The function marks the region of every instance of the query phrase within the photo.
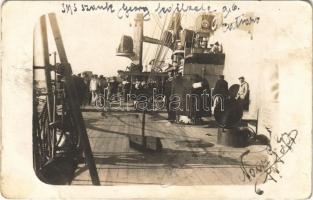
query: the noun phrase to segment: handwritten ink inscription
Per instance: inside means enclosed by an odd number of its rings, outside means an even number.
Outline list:
[[[175,4],[173,4],[169,6],[162,6],[162,5],[160,2],[157,7],[154,11],[160,16],[161,16],[164,14],[165,14],[173,12],[181,12],[179,13],[186,12],[216,12],[216,10],[212,10],[210,6],[206,6],[202,4],[196,5],[190,5],[183,3],[178,3],[174,5]]]
[[[118,18],[120,19],[129,17],[130,13],[140,12],[144,13],[144,17],[145,21],[150,20],[150,10],[147,6],[141,5],[143,6],[134,6],[124,3],[119,7],[113,6],[115,5],[111,3],[106,2],[99,4],[83,4],[77,5],[76,3],[72,4],[66,3],[62,3],[62,8],[61,12],[67,14],[73,15],[74,13],[79,11],[84,12],[92,12],[101,11],[113,13],[116,13]],[[169,6],[165,6],[160,3],[158,3],[157,7],[151,10],[161,17],[165,14],[173,12],[216,12],[216,10],[211,10],[211,6],[204,6],[203,4],[197,5],[190,5],[183,3],[172,4]]]
[[[77,5],[76,3],[70,4],[66,3],[62,3],[62,7],[61,12],[66,14],[70,14],[72,15],[77,12],[79,11],[84,12],[100,11],[111,12],[109,13],[114,13],[115,11],[113,4],[106,2],[105,2],[101,4],[87,4],[81,3],[83,4]]]
[[[260,17],[246,16],[243,14],[240,15],[236,17],[235,16],[235,20],[227,23],[223,23],[223,32],[230,31],[240,28],[240,27],[249,26],[253,24],[258,24],[260,20]]]
[[[61,12],[64,13],[73,15],[74,12],[77,12],[77,6],[74,2],[74,4],[66,4],[62,3],[62,8]]]
[[[280,146],[279,151],[272,149],[270,145],[266,149],[267,154],[268,158],[257,161],[253,167],[247,166],[244,163],[245,158],[249,155],[250,151],[248,150],[240,156],[241,162],[241,168],[243,177],[242,181],[248,181],[250,182],[255,181],[255,192],[258,194],[263,194],[263,191],[257,188],[259,184],[266,183],[268,181],[272,181],[277,182],[278,178],[283,178],[280,176],[280,172],[278,168],[279,164],[284,164],[283,158],[287,153],[291,151],[294,144],[295,144],[295,140],[298,134],[298,130],[293,130],[289,132],[281,134],[276,141],[279,146]]]
[[[150,10],[145,6],[131,6],[124,3],[123,3],[121,8],[118,10],[117,17],[120,19],[125,18],[123,17],[129,18],[130,13],[136,12],[140,12],[143,13],[144,19],[145,21],[150,20]]]
[[[240,10],[240,9],[236,4],[232,4],[232,5],[231,7],[225,6],[222,7],[222,13],[224,14],[224,18],[227,18],[230,13],[235,12]]]
[[[129,18],[131,13],[143,13],[145,21],[151,20],[151,13],[153,12],[159,16],[160,18],[165,15],[171,13],[180,12],[178,13],[197,12],[201,13],[206,12],[222,13],[223,19],[221,22],[221,27],[223,28],[223,32],[233,31],[233,30],[250,26],[254,24],[258,24],[260,20],[260,16],[251,16],[247,15],[243,12],[240,13],[241,9],[234,3],[229,5],[225,5],[218,9],[215,9],[210,6],[203,3],[195,4],[190,4],[183,2],[171,4],[164,4],[160,2],[154,7],[149,7],[143,4],[141,5],[133,5],[127,2],[118,5],[113,3],[107,2],[103,2],[99,3],[92,4],[88,3],[83,3],[79,4],[75,3],[61,3],[61,13],[73,15],[78,12],[95,12],[110,13],[115,14],[118,19]]]

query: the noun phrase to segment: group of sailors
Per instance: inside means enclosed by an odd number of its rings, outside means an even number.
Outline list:
[[[239,83],[238,88],[234,87],[233,88],[235,89],[229,88],[228,87],[228,82],[224,80],[224,75],[220,75],[219,78],[216,83],[212,95],[221,95],[224,99],[228,99],[231,98],[235,100],[236,100],[243,109],[244,110],[248,110],[249,106],[249,84],[246,82],[244,77],[242,76],[237,79],[239,79]],[[220,99],[216,98],[216,102],[217,101]],[[213,103],[216,104],[216,103],[217,102]]]
[[[157,81],[153,80],[149,81],[139,81],[137,78],[134,84],[133,82],[132,88],[132,92],[137,95],[142,94],[146,94],[147,96],[151,96],[152,94],[153,89],[157,90],[154,92],[161,93],[162,91],[162,87],[163,87],[161,83]]]
[[[129,94],[133,94],[137,96],[144,95],[148,97],[152,96],[153,91],[156,93],[161,94],[163,91],[163,85],[158,81],[152,80],[148,81],[136,79],[135,81],[131,82],[126,80],[122,81],[117,81],[116,77],[109,78],[102,75],[98,76],[97,74],[90,75],[84,74],[79,73],[79,74],[73,76],[77,86],[77,92],[79,97],[79,101],[81,105],[96,105],[96,101],[100,99],[102,100],[112,101],[121,97],[126,101],[128,97],[126,96]],[[99,99],[99,96],[104,97]]]
[[[239,77],[239,83],[237,89],[233,90],[232,87],[228,88],[228,83],[225,79],[224,75],[220,75],[218,80],[216,82],[212,94],[210,93],[211,89],[207,81],[199,76],[187,79],[180,74],[174,75],[173,71],[171,71],[168,78],[164,83],[159,81],[141,81],[137,79],[133,83],[126,80],[119,82],[117,81],[116,76],[110,79],[101,75],[99,76],[95,74],[89,76],[86,74],[79,74],[73,76],[77,86],[77,91],[79,99],[81,105],[96,105],[97,98],[101,95],[110,102],[112,97],[124,97],[125,102],[128,94],[134,94],[137,96],[144,95],[149,98],[154,93],[164,95],[165,107],[168,113],[168,121],[177,121],[177,117],[181,115],[187,115],[195,121],[204,116],[203,105],[200,103],[191,99],[188,103],[184,98],[187,94],[197,95],[200,97],[204,90],[211,95],[208,100],[209,104],[211,102],[211,98],[213,98],[213,107],[209,106],[209,112],[207,116],[214,114],[214,109],[219,102],[221,98],[215,98],[216,94],[226,100],[231,98],[239,102],[243,109],[244,110],[248,110],[249,104],[249,85],[243,76]],[[177,99],[169,99],[175,94],[179,94],[183,96],[182,101],[183,110],[181,109],[176,110],[170,109],[170,100],[178,102]],[[192,110],[187,112],[184,109],[187,106]],[[200,111],[193,109],[198,106]],[[200,82],[200,86],[196,85]]]
[[[188,80],[187,79],[183,80],[181,75],[174,76],[174,72],[169,72],[169,77],[165,84],[165,88],[164,92],[167,112],[169,121],[179,121],[179,116],[187,116],[194,122],[201,119],[201,117],[206,116],[211,116],[214,112],[215,108],[221,103],[225,103],[225,101],[229,101],[237,102],[240,107],[242,107],[242,110],[248,110],[250,101],[249,98],[249,84],[245,80],[243,76],[239,77],[239,84],[235,84],[228,88],[228,83],[225,79],[224,75],[220,75],[213,88],[212,95],[210,92],[210,88],[207,82],[199,77],[201,86],[197,88],[196,84],[189,88],[184,85]],[[200,100],[204,90],[207,90],[207,93],[210,93],[207,102],[211,102],[213,99],[213,106],[208,108],[210,110],[204,110],[201,104],[202,102],[198,105],[200,109],[197,111],[193,109],[198,102],[193,101],[192,98],[189,102],[183,102],[183,106],[182,109],[174,110],[170,108],[170,99],[171,95],[175,94],[180,93],[184,96],[189,92],[193,95],[198,95]],[[188,112],[184,111],[185,107],[189,108]],[[182,101],[185,101],[184,97]]]
[[[249,88],[249,84],[246,82],[244,77],[242,76],[239,77],[239,84],[236,84],[228,88],[228,82],[224,80],[224,75],[220,75],[218,80],[216,81],[215,86],[213,92],[213,97],[216,95],[220,95],[225,99],[232,99],[238,103],[242,108],[242,110],[249,110],[249,105],[250,101],[249,97],[250,93]],[[214,102],[214,106],[213,107],[215,107],[217,103],[219,103],[220,98],[216,98]],[[213,109],[214,112],[214,108]]]
[[[239,82],[238,86],[237,84],[234,85],[229,88],[228,87],[228,82],[224,79],[224,75],[220,75],[219,78],[216,83],[213,92],[213,97],[216,95],[220,95],[225,99],[233,99],[237,101],[244,111],[249,109],[249,102],[250,104],[249,95],[250,91],[249,90],[249,84],[246,82],[244,77],[242,76],[238,78]],[[220,99],[216,98],[216,102]],[[239,87],[237,89],[236,85]]]
[[[175,121],[179,123],[184,116],[184,123],[190,123],[195,124],[204,116],[211,115],[210,110],[211,109],[209,105],[211,97],[203,94],[210,94],[210,89],[208,81],[200,76],[196,74],[190,75],[182,75],[182,73],[174,73],[174,71],[169,71],[168,73],[169,77],[165,83],[165,87],[164,91],[165,99],[166,109],[168,113],[168,120],[172,122]],[[206,107],[204,110],[204,105]]]
[[[106,99],[118,93],[118,87],[119,83],[117,82],[116,77],[111,78],[105,77],[102,75],[98,76],[97,74],[94,74],[90,76],[87,74],[83,74],[83,77],[80,72],[79,74],[75,75],[73,75],[74,80],[77,86],[77,91],[79,99],[80,104],[85,106],[88,105],[95,105],[97,100],[100,95],[103,95]]]

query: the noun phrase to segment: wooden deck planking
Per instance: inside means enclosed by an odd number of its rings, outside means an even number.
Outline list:
[[[110,133],[110,134],[112,138],[110,141],[111,141],[108,145],[108,151],[114,153],[114,154],[117,152],[123,152],[117,147],[121,146],[122,136],[118,134],[114,134]],[[109,167],[111,168],[107,169],[107,176],[101,176],[103,177],[103,181],[108,183],[109,185],[113,184],[113,181],[118,177],[119,169],[120,168],[113,169],[115,168]],[[115,132],[121,132],[118,130],[122,123],[114,118],[116,117],[114,116],[110,118],[113,121],[109,122],[111,123],[106,126],[111,128],[109,130],[114,133]],[[107,160],[109,160],[108,158]]]
[[[241,171],[239,164],[239,157],[245,150],[245,148],[234,148],[224,147],[216,144],[217,138],[217,128],[209,128],[205,125],[200,125],[196,126],[173,124],[165,120],[166,115],[162,114],[157,116],[146,115],[146,135],[154,136],[162,138],[162,144],[165,151],[158,154],[143,154],[129,147],[128,140],[128,134],[141,135],[141,114],[123,113],[107,113],[106,116],[101,116],[99,112],[85,112],[84,115],[92,149],[93,150],[100,179],[102,185],[120,185],[147,184],[170,185],[196,185],[219,184],[244,184],[239,178]],[[74,185],[80,185],[82,184],[91,185],[89,174],[85,167],[85,171],[76,176],[72,183]],[[214,147],[191,147],[187,144],[200,140],[209,143],[213,143]]]

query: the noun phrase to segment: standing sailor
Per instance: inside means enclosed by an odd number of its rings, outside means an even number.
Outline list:
[[[244,110],[248,110],[249,108],[249,85],[245,80],[243,76],[242,76],[240,77],[239,78],[240,84],[238,92],[236,98],[240,103],[243,109]]]
[[[92,97],[91,98],[91,104],[94,105],[95,105],[96,100],[97,98],[98,84],[97,75],[93,75],[93,76],[90,82],[90,89]]]
[[[176,117],[175,115],[175,111],[171,110],[169,104],[170,106],[170,98],[172,94],[172,84],[174,76],[174,71],[168,71],[168,78],[165,83],[164,88],[165,102],[166,108],[168,115],[168,120],[171,121],[175,121]]]

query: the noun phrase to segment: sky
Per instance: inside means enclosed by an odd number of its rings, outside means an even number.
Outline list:
[[[116,50],[120,42],[122,35],[128,35],[133,37],[133,28],[135,13],[130,13],[128,18],[124,16],[121,20],[114,14],[108,12],[98,13],[100,12],[80,13],[71,14],[57,13],[57,18],[65,49],[68,57],[69,63],[71,63],[74,73],[79,73],[88,70],[98,74],[102,74],[106,76],[112,76],[117,75],[117,70],[125,70],[130,63],[130,59],[116,56]],[[171,14],[164,14],[160,15],[154,12],[150,12],[150,20],[144,22],[144,35],[158,39],[159,40],[164,22],[166,28]],[[145,66],[150,60],[154,58],[158,45],[146,43],[143,44],[143,66]],[[201,13],[198,12],[188,12],[188,14],[182,12],[182,24],[183,28],[193,28],[196,17]],[[52,52],[56,51],[55,45],[50,28],[48,25],[49,47],[49,51]],[[151,11],[157,7],[157,3],[149,3],[150,9]],[[169,61],[172,52],[169,50],[166,56],[166,61]],[[114,2],[116,7],[120,6],[121,2]],[[35,39],[37,42],[40,35],[36,34]],[[173,5],[163,1],[163,5]],[[53,59],[51,56],[51,63],[53,63]],[[36,28],[39,29],[38,23]],[[140,2],[135,5],[140,5]]]
[[[128,35],[133,37],[133,16],[130,16],[129,19],[117,19],[115,15],[109,15],[99,16],[101,17],[87,16],[82,17],[78,16],[58,16],[58,21],[68,59],[72,66],[74,73],[79,73],[86,70],[91,71],[98,74],[102,74],[106,76],[112,76],[117,75],[117,70],[125,70],[127,66],[131,63],[130,59],[124,57],[116,56],[116,50],[120,42],[122,35]],[[155,15],[155,17],[149,21],[144,22],[144,35],[158,39],[160,39],[161,29],[163,27],[159,26],[165,22],[165,17],[160,18]],[[154,58],[156,50],[158,45],[146,43],[143,44],[143,65],[145,66],[150,60]],[[49,43],[50,52],[55,51],[55,46],[50,27],[48,27]],[[166,55],[167,60],[170,58],[171,52],[170,49]],[[53,60],[51,57],[51,61],[53,64]]]

